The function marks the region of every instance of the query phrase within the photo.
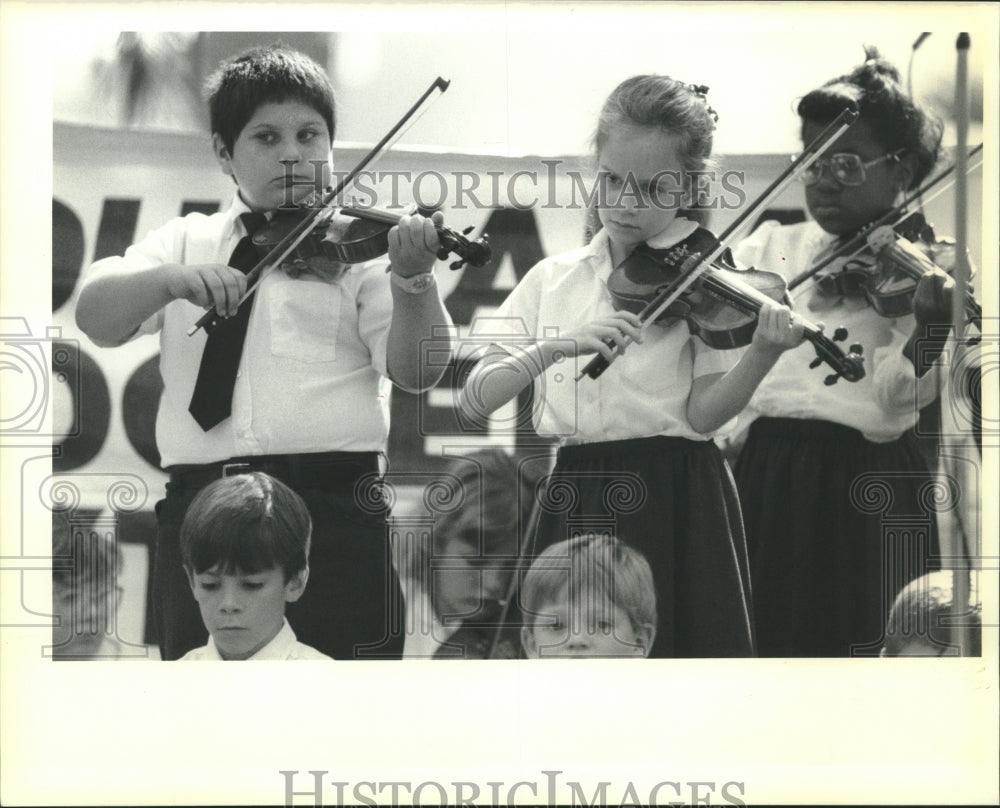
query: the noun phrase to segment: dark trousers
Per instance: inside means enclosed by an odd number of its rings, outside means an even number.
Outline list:
[[[376,453],[344,453],[345,469],[332,475],[319,472],[304,480],[300,474],[285,476],[281,467],[264,464],[258,469],[273,474],[294,489],[304,499],[313,522],[309,580],[302,598],[287,607],[287,616],[298,640],[338,660],[359,659],[400,659],[403,645],[403,602],[399,581],[391,561],[385,509],[376,497],[355,493],[355,484],[360,478],[378,473]],[[181,561],[179,531],[188,507],[206,481],[199,475],[173,475],[164,499],[157,503],[158,536],[153,568],[153,611],[163,660],[173,660],[206,643],[208,637]]]

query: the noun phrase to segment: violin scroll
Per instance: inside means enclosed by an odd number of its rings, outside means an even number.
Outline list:
[[[383,255],[388,251],[388,232],[402,219],[402,214],[378,209],[345,207],[324,212],[325,221],[317,225],[282,264],[282,268],[294,274],[311,271],[323,278],[347,265],[368,261]],[[454,253],[460,258],[449,266],[454,271],[468,264],[477,267],[484,266],[491,258],[491,252],[486,234],[473,241],[465,236],[473,230],[472,226],[459,233],[443,225],[436,225],[440,246],[437,255],[442,261]],[[278,212],[265,227],[254,236],[254,245],[265,255],[292,231],[310,211],[306,208],[297,208]]]
[[[492,253],[486,233],[472,241],[465,237],[474,231],[474,226],[468,226],[459,233],[443,226],[438,226],[438,236],[442,246],[437,255],[440,260],[446,260],[453,252],[461,258],[448,265],[451,270],[457,270],[468,264],[475,267],[485,266],[491,259]]]
[[[863,353],[863,346],[857,343],[852,343],[849,347],[849,353],[845,355],[833,342],[847,340],[847,330],[842,327],[835,329],[833,341],[825,337],[821,332],[811,335],[807,333],[806,338],[810,340],[816,350],[817,356],[809,365],[810,369],[815,369],[825,362],[837,371],[825,377],[824,384],[828,386],[835,384],[841,377],[850,382],[857,382],[865,376]]]
[[[712,348],[727,349],[746,346],[752,341],[762,306],[786,298],[787,286],[779,274],[754,269],[736,270],[725,252],[716,264],[711,266],[672,304],[655,317],[656,322],[670,323],[685,319],[690,333]],[[612,271],[606,284],[615,307],[635,312],[647,323],[654,319],[647,310],[665,289],[682,278],[702,259],[697,242],[711,235],[698,230],[692,237],[696,252],[690,253],[687,247],[662,249],[640,245]],[[837,328],[833,341],[824,335],[821,328],[796,315],[803,328],[803,336],[814,345],[818,357],[810,367],[825,363],[836,372],[826,378],[826,384],[834,384],[840,377],[854,383],[865,376],[861,345],[852,345],[847,355],[834,343],[847,340],[847,329]],[[599,354],[584,369],[583,374],[596,379],[610,363]]]

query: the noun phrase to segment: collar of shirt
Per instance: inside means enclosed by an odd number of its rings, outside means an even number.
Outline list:
[[[286,660],[298,640],[286,617],[283,623],[282,627],[272,640],[248,659],[247,661]],[[214,641],[214,638],[210,636],[207,644],[204,660],[209,661],[223,661]]]
[[[245,213],[252,212],[252,210],[242,199],[238,191],[234,195],[226,214],[227,220],[227,228],[224,232],[225,237],[232,238],[241,238],[247,234],[246,230],[241,221],[240,216]]]
[[[583,256],[602,280],[606,282],[614,268],[611,259],[609,240],[607,230],[602,228],[585,248]],[[665,249],[679,243],[690,236],[698,227],[697,223],[682,217],[676,217],[666,229],[648,242],[648,246],[657,249]]]

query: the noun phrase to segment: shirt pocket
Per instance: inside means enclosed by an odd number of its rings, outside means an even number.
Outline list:
[[[339,285],[300,279],[282,278],[272,286],[269,296],[269,314],[271,338],[271,350],[273,355],[308,363],[331,362],[336,359],[336,344],[339,326],[342,291]]]

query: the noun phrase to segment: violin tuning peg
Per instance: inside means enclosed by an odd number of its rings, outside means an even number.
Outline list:
[[[809,369],[814,369],[820,365],[823,360],[818,357],[809,363]]]
[[[840,374],[830,374],[824,379],[824,383],[826,386],[830,386],[836,383],[840,376]]]
[[[836,328],[832,337],[833,341],[838,342],[846,340],[848,333],[847,329],[841,326],[841,327]]]
[[[468,235],[469,234],[474,230],[474,226],[470,225],[462,230],[462,234],[464,235]]]
[[[864,350],[862,345],[857,343],[852,343],[849,347],[850,352],[857,355],[862,355]]]
[[[449,265],[449,269],[453,270],[457,270],[463,267],[465,263],[465,259],[461,260],[457,260],[453,262]]]

